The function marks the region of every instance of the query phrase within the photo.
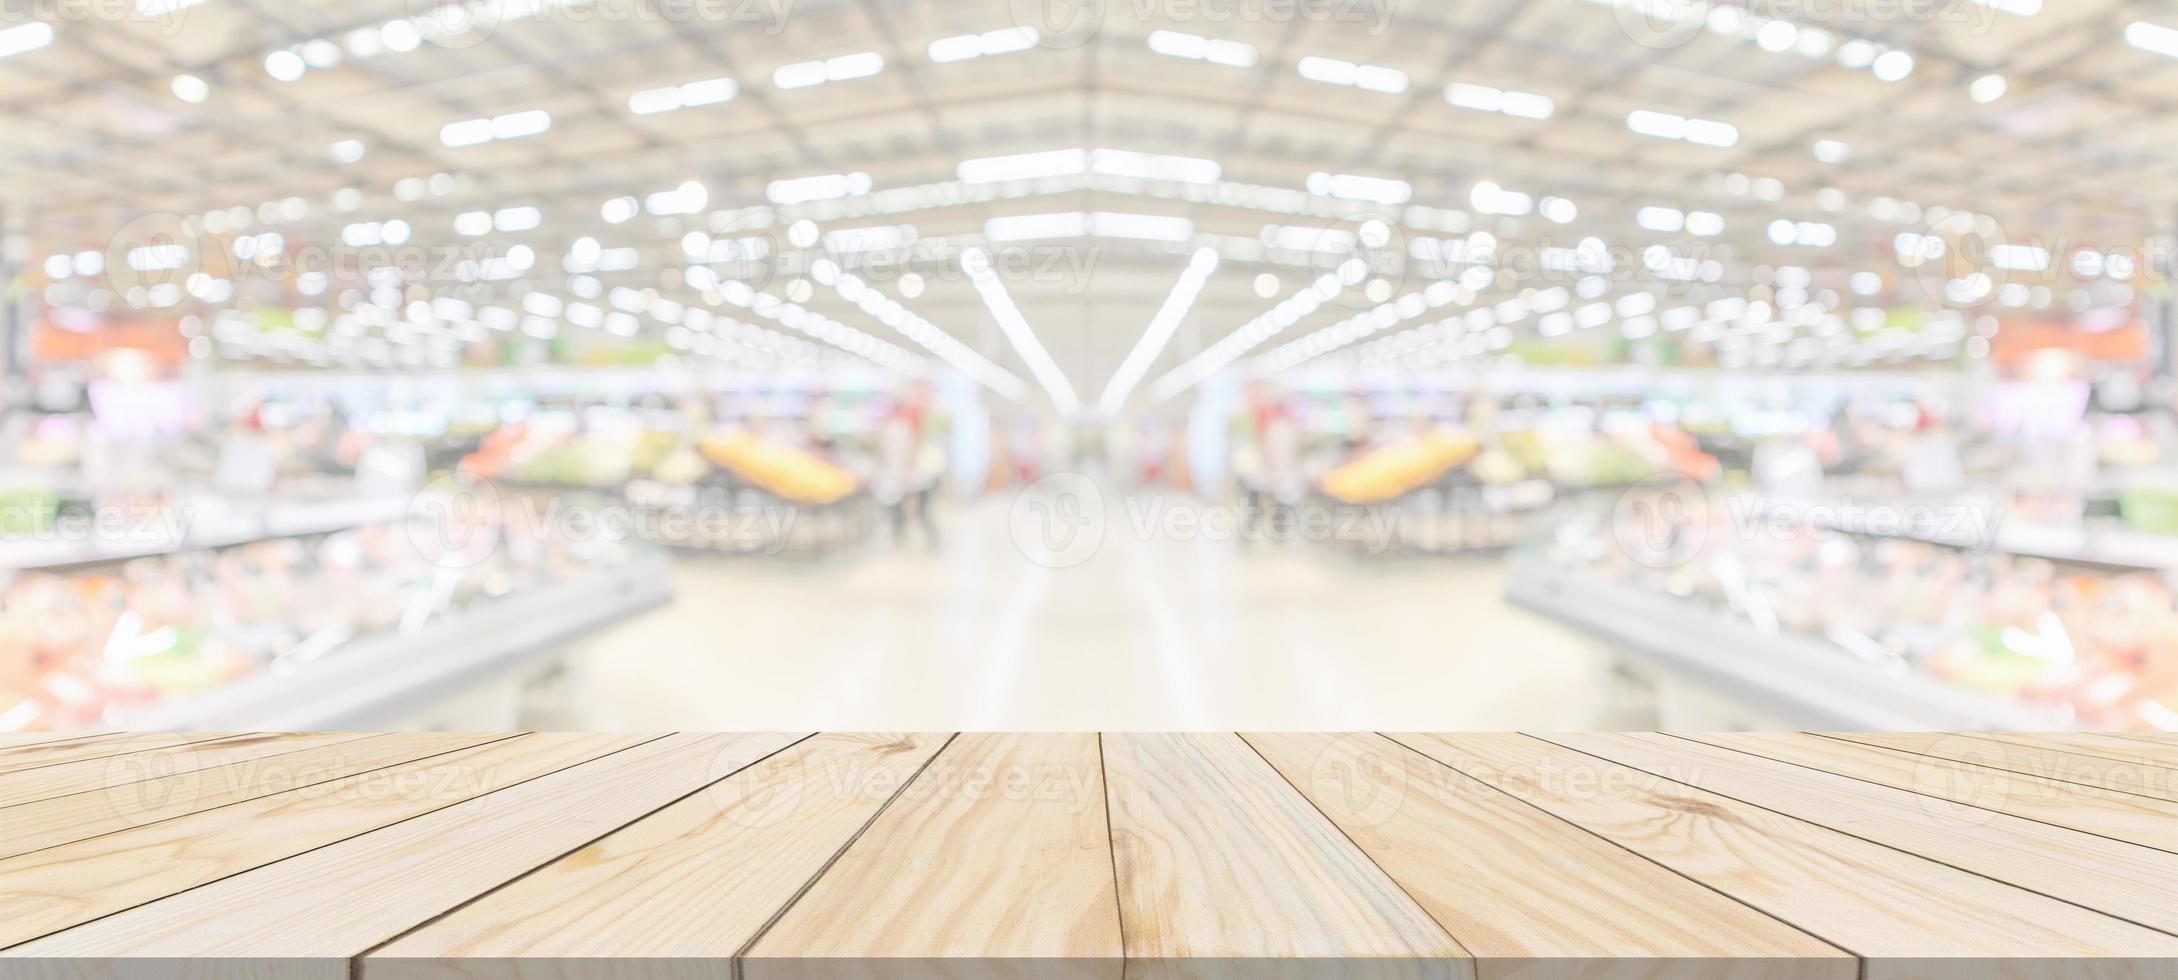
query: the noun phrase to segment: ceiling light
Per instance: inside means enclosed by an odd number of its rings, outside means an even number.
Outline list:
[[[492,217],[493,227],[502,232],[523,232],[533,230],[541,225],[542,217],[539,208],[526,206],[502,209],[494,213]]]
[[[774,204],[787,205],[857,196],[869,193],[872,187],[872,178],[866,173],[857,172],[822,175],[773,181],[766,187],[767,198]]]
[[[1636,216],[1637,224],[1646,230],[1664,233],[1674,233],[1684,230],[1686,223],[1686,215],[1678,209],[1652,206],[1639,209]]]
[[[1149,394],[1153,401],[1166,401],[1217,373],[1254,348],[1280,332],[1290,328],[1336,298],[1346,285],[1337,273],[1326,273],[1287,298],[1151,383]]]
[[[1339,59],[1312,56],[1301,58],[1295,67],[1302,77],[1327,84],[1347,86],[1388,94],[1398,94],[1408,90],[1409,80],[1405,72],[1387,67],[1354,63]]]
[[[628,105],[631,112],[640,115],[657,114],[687,108],[729,102],[738,96],[738,84],[734,79],[722,77],[689,82],[680,85],[639,91],[629,96]]]
[[[328,157],[337,164],[353,164],[363,160],[368,148],[361,140],[350,139],[335,142],[328,147]]]
[[[300,79],[307,72],[307,65],[299,54],[290,50],[274,51],[266,57],[264,64],[265,69],[270,76],[282,82],[293,82]],[[5,47],[0,45],[0,51],[4,51]]]
[[[1413,197],[1412,185],[1403,180],[1355,175],[1316,172],[1307,179],[1306,188],[1312,194],[1383,204],[1404,204]]]
[[[1988,74],[1978,78],[1969,86],[1969,95],[1976,103],[1987,104],[2000,100],[2008,91],[2008,82],[2003,76],[1996,74]]]
[[[1281,287],[1280,277],[1272,273],[1266,272],[1258,275],[1253,282],[1253,288],[1255,293],[1259,298],[1268,299],[1276,296]]]
[[[1180,324],[1190,311],[1208,280],[1219,264],[1219,256],[1213,249],[1205,248],[1197,251],[1138,342],[1115,373],[1099,400],[1098,407],[1106,417],[1116,416],[1150,367],[1162,353]]]
[[[1079,400],[1067,379],[1043,346],[1013,301],[992,265],[989,255],[980,248],[971,247],[960,255],[961,267],[1013,347],[1062,413],[1071,414],[1079,410]]]
[[[1838,140],[1825,139],[1816,141],[1813,145],[1812,150],[1814,157],[1820,162],[1828,164],[1836,164],[1844,162],[1851,155],[1851,146]]]
[[[838,56],[820,61],[811,61],[788,64],[776,69],[773,76],[773,86],[782,89],[794,89],[872,76],[882,71],[884,64],[883,56],[873,51]]]
[[[1676,114],[1650,110],[1636,110],[1627,117],[1628,129],[1638,134],[1662,139],[1681,140],[1702,145],[1724,148],[1736,145],[1740,136],[1737,128],[1729,124],[1712,120],[1685,117]]]
[[[1158,54],[1190,60],[1200,60],[1230,67],[1251,67],[1257,62],[1258,54],[1254,46],[1236,41],[1209,38],[1182,32],[1167,30],[1152,31],[1147,40],[1148,49]]]
[[[2178,58],[2178,29],[2144,21],[2138,21],[2131,24],[2125,29],[2124,38],[2130,45],[2145,51],[2171,57]],[[5,45],[0,43],[0,53],[5,53]]]
[[[497,140],[508,140],[532,136],[548,131],[552,123],[550,115],[542,110],[529,110],[487,118],[471,119],[448,124],[441,129],[440,137],[443,144],[451,148],[474,146]]]
[[[1560,197],[1545,197],[1540,204],[1539,211],[1546,219],[1559,224],[1568,224],[1577,219],[1578,209],[1574,202]]]
[[[1994,10],[2020,16],[2034,16],[2043,10],[2043,0],[1974,0],[1979,4]]]
[[[982,183],[1076,175],[1087,171],[1089,155],[1082,149],[1065,149],[967,160],[958,165],[956,172],[959,179],[971,183]]]
[[[933,62],[950,63],[988,56],[1019,52],[1035,48],[1041,37],[1033,27],[1016,27],[988,31],[983,33],[942,38],[929,44],[928,53]]]
[[[1205,184],[1216,183],[1222,177],[1222,168],[1215,160],[1110,149],[1094,149],[1088,153],[1088,166],[1091,172],[1111,176]]]
[[[193,104],[201,104],[207,100],[210,92],[210,86],[201,78],[195,75],[183,74],[175,77],[170,84],[170,89],[175,96],[185,102]]]
[[[1878,79],[1887,82],[1894,82],[1902,80],[1911,74],[1915,66],[1915,59],[1905,51],[1892,50],[1882,54],[1874,60],[1871,69]]]
[[[35,21],[0,30],[0,59],[44,48],[52,43],[55,33],[51,25]]]
[[[1550,98],[1532,93],[1505,90],[1483,85],[1455,82],[1446,87],[1444,97],[1449,104],[1470,110],[1493,112],[1529,119],[1548,119],[1554,114],[1555,104]]]

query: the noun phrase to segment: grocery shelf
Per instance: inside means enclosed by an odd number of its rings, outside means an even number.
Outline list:
[[[1628,980],[1853,980],[1857,977],[2163,978],[2178,955],[2178,856],[2165,851],[2178,800],[2105,788],[2178,776],[2178,739],[1930,736],[1900,743],[1806,734],[665,733],[483,733],[382,733],[326,744],[322,735],[267,734],[243,748],[154,747],[125,735],[87,746],[0,748],[0,775],[20,797],[0,859],[0,974],[45,977],[229,976],[374,980],[675,977],[818,978],[1384,978],[1619,977]],[[209,751],[255,756],[214,769],[164,773]],[[83,767],[108,774],[105,790],[65,796]],[[2046,760],[2048,777],[2000,767]]]
[[[257,511],[224,516],[218,519],[182,518],[189,525],[176,530],[163,521],[139,522],[119,536],[79,539],[18,540],[0,544],[0,568],[19,570],[51,568],[156,556],[183,551],[224,548],[272,538],[299,537],[400,520],[405,516],[413,498],[400,496],[271,504]]]
[[[623,567],[606,569],[524,594],[486,602],[435,620],[414,634],[370,636],[341,647],[317,661],[291,671],[263,673],[111,719],[113,725],[146,730],[334,730],[381,723],[546,652],[559,641],[669,601],[673,595],[665,560],[648,556]]]
[[[1857,730],[2044,730],[2069,727],[2061,717],[2008,703],[1920,674],[1881,670],[1820,639],[1790,634],[1768,634],[1695,605],[1570,570],[1534,556],[1517,556],[1508,562],[1505,593],[1511,602],[1580,627],[1623,645],[1631,654],[1653,665],[1726,690],[1795,724],[1813,728]]]

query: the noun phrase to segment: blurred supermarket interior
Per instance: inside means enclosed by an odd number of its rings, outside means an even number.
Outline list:
[[[2178,241],[2178,7],[2124,0],[1791,3],[1784,0],[1339,0],[759,0],[682,4],[627,0],[125,0],[0,6],[0,729],[1650,729],[2178,729],[2178,390],[2171,287]]]

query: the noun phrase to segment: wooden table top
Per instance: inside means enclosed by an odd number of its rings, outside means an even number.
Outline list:
[[[1290,977],[1769,980],[1773,978],[2178,978],[2178,738],[2136,735],[1500,734],[118,734],[0,737],[0,978],[692,979]]]

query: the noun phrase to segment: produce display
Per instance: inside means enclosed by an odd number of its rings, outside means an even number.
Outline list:
[[[808,451],[757,437],[743,430],[729,429],[704,437],[697,446],[703,456],[751,485],[789,501],[809,505],[823,505],[838,502],[857,490],[858,482],[852,474]]]
[[[1360,504],[1380,503],[1397,498],[1436,481],[1451,469],[1475,457],[1479,449],[1478,441],[1464,432],[1446,430],[1430,434],[1420,439],[1373,451],[1325,475],[1321,484],[1328,495],[1345,503]]]
[[[1651,591],[1662,601],[1698,602],[1767,633],[1793,632],[1822,638],[1877,668],[1869,682],[1881,683],[1884,672],[1919,671],[2036,709],[2089,729],[2178,729],[2178,592],[2156,574],[2119,572],[1907,539],[1861,536],[1806,526],[1748,526],[1723,504],[1704,509],[1683,499],[1623,500],[1611,516],[1564,523],[1543,549],[1548,561]]]
[[[309,538],[264,540],[225,549],[188,551],[85,570],[19,573],[0,581],[0,730],[96,728],[111,714],[206,689],[256,672],[296,669],[360,637],[425,630],[435,620],[478,603],[567,580],[630,560],[626,546],[593,538],[577,542],[544,535],[447,535],[425,524],[376,524]],[[487,546],[456,549],[440,539]]]

